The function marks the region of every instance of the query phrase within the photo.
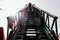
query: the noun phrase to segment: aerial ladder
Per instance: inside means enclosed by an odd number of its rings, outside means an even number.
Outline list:
[[[25,23],[23,24],[20,23],[20,22],[15,26],[14,30],[12,30],[8,35],[8,31],[7,32],[8,36],[7,34],[7,40],[58,40],[58,34],[57,23],[57,19],[58,17],[47,12],[43,10],[39,9],[31,4],[30,2],[26,8],[27,10],[27,15],[26,16],[27,18]],[[49,17],[52,17],[53,18],[53,22],[51,28],[49,22]],[[55,27],[56,31],[53,30],[53,27],[55,23]],[[7,28],[8,29],[9,31],[9,28]],[[8,19],[8,18],[7,17],[7,19]]]

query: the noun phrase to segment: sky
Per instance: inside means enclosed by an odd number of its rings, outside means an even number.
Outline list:
[[[10,16],[12,16],[17,15],[18,11],[25,7],[26,4],[30,3],[34,4],[41,9],[46,11],[57,16],[58,16],[58,33],[60,33],[60,26],[59,28],[60,22],[60,3],[59,5],[60,1],[60,0],[0,0],[0,9],[1,7],[0,12],[0,27],[3,27],[4,28],[5,40],[6,38],[7,33],[6,35],[7,31],[7,18],[5,17]]]

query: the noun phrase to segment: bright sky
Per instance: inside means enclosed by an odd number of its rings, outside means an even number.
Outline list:
[[[17,14],[19,10],[23,8],[24,6],[30,2],[30,3],[34,4],[38,7],[44,10],[46,10],[46,11],[51,13],[57,16],[58,16],[58,32],[60,33],[60,29],[59,31],[60,27],[59,28],[60,22],[60,20],[59,22],[60,18],[60,4],[59,6],[60,0],[0,0],[0,8],[2,8],[2,10],[0,10],[0,26],[3,27],[4,27],[4,31],[5,37],[6,39],[7,27],[7,21],[6,17],[9,16],[13,16]]]

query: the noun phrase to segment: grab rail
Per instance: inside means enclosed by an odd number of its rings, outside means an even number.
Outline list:
[[[43,10],[41,10],[42,15],[44,18],[44,22],[45,24],[43,25],[47,25],[50,30],[53,30],[54,26],[56,31],[55,30],[56,34],[57,37],[55,38],[58,40],[58,33],[57,22],[58,17],[47,12]],[[51,25],[50,24],[50,17],[53,18],[53,21]],[[55,27],[54,25],[55,23]]]

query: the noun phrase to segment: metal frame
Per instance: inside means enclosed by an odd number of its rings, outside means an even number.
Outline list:
[[[44,26],[47,25],[49,29],[49,31],[53,30],[54,26],[56,31],[55,30],[56,33],[56,37],[57,35],[56,40],[58,40],[58,33],[57,22],[58,17],[47,12],[43,10],[41,10],[42,15],[44,19]],[[54,18],[53,19],[52,25],[50,25],[50,17]],[[7,27],[7,36],[8,38],[9,27]],[[32,9],[31,10],[31,5],[30,2],[28,8],[30,5],[30,13]],[[55,23],[55,27],[54,25]],[[14,27],[14,29],[15,29],[15,28]]]
[[[58,17],[47,12],[43,10],[41,10],[42,16],[44,17],[44,21],[46,25],[47,25],[50,30],[54,30],[53,29],[55,27],[55,28],[56,32],[55,30],[56,34],[56,39],[58,40],[58,32],[57,21]],[[49,21],[50,17],[54,18],[53,19],[52,25],[50,25],[50,19]],[[55,23],[55,26],[54,25]],[[51,28],[51,29],[50,29],[50,28]]]

